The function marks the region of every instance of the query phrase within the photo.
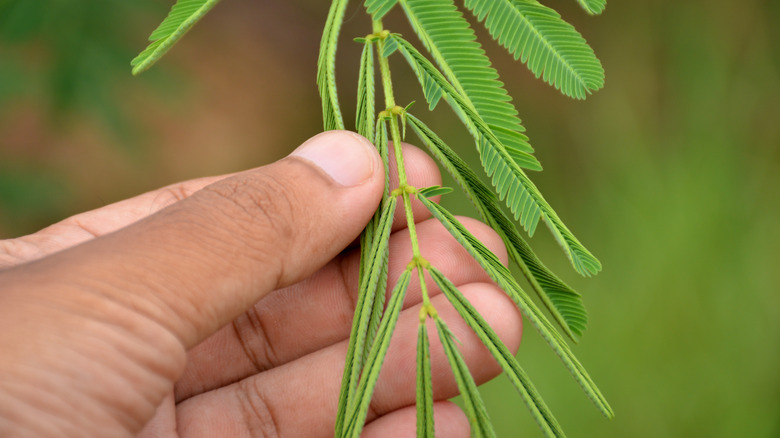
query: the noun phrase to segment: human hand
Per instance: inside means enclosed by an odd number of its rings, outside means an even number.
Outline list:
[[[352,133],[330,132],[312,138],[287,158],[261,168],[237,174],[185,182],[71,218],[35,234],[0,242],[0,436],[192,437],[245,436],[315,437],[332,435],[357,286],[359,251],[352,244],[377,207],[384,184],[384,169],[372,145]],[[373,399],[364,436],[414,436],[415,427],[415,360],[420,287],[412,283]],[[512,350],[518,348],[521,319],[513,305],[441,225],[418,208],[414,210],[422,253],[462,290]],[[437,437],[469,436],[468,421],[461,411],[447,400],[458,392],[440,344],[431,339]],[[462,344],[462,352],[478,383],[499,374],[499,366],[431,282],[432,301]],[[434,163],[423,152],[405,145],[409,183],[422,187],[440,183]],[[390,245],[390,289],[412,255],[403,217],[396,219]],[[505,261],[503,243],[488,227],[473,220],[461,219],[470,230]]]

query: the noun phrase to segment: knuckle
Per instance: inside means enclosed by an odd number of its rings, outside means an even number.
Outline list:
[[[259,383],[259,379],[248,378],[239,382],[236,394],[241,412],[245,423],[245,426],[250,436],[268,438],[278,438],[280,435],[275,413],[265,393]]]
[[[263,320],[256,307],[252,307],[249,311],[234,320],[233,325],[233,329],[238,340],[245,354],[255,367],[258,373],[273,368],[279,364],[278,357],[265,328]]]
[[[183,184],[177,184],[160,189],[150,204],[149,208],[149,212],[152,213],[159,211],[169,206],[185,199],[192,194],[187,190]]]

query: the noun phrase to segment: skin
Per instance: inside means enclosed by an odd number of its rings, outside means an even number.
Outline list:
[[[30,236],[0,242],[0,436],[157,437],[318,437],[332,434],[357,288],[359,252],[354,242],[379,203],[384,183],[383,166],[373,147],[363,138],[347,132],[328,132],[312,138],[290,156],[271,165],[231,175],[187,181],[73,217]],[[413,280],[374,395],[363,436],[415,436],[415,364],[420,285]],[[447,232],[418,205],[414,206],[421,252],[462,290],[513,351],[520,345],[521,319],[514,306]],[[468,437],[469,427],[465,414],[447,400],[458,391],[437,337],[431,339],[437,437]],[[461,343],[461,350],[478,384],[499,374],[499,367],[429,279],[432,301]],[[398,211],[390,244],[389,289],[411,258],[409,235]],[[422,187],[441,183],[435,164],[419,149],[404,145],[410,184]],[[507,258],[500,240],[486,225],[463,217],[464,224],[505,262]]]

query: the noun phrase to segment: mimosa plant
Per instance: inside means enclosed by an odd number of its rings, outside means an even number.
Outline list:
[[[431,319],[451,366],[475,437],[490,437],[495,435],[479,393],[449,328],[432,304],[423,274],[427,273],[500,364],[546,436],[563,437],[563,430],[511,352],[459,290],[419,250],[411,201],[415,197],[430,211],[506,293],[547,342],[598,409],[607,417],[613,417],[612,409],[571,350],[563,335],[576,342],[586,329],[587,315],[580,295],[549,270],[533,252],[516,225],[517,221],[530,237],[543,220],[578,273],[588,277],[600,272],[601,264],[568,229],[525,172],[541,170],[512,101],[469,24],[453,0],[364,0],[368,34],[355,40],[363,45],[359,69],[356,121],[348,127],[342,115],[336,83],[336,52],[348,0],[332,0],[322,37],[317,74],[325,130],[352,128],[374,142],[388,169],[392,146],[400,179],[397,188],[386,183],[384,200],[361,236],[360,289],[352,327],[335,428],[336,437],[358,437],[364,425],[369,405],[412,275],[417,275],[421,284],[423,305],[420,312],[417,348],[417,434],[421,437],[433,436],[433,405],[429,337],[426,322]],[[463,5],[485,26],[493,38],[530,69],[533,74],[572,98],[583,99],[604,85],[604,69],[582,36],[552,9],[534,0],[463,0]],[[413,187],[407,181],[401,144],[408,130],[414,132],[424,146],[467,195],[479,216],[501,236],[509,254],[564,335],[555,327],[498,258],[457,221],[447,209],[430,199],[452,190],[444,187]],[[406,63],[419,82],[430,111],[443,101],[453,110],[473,137],[483,169],[494,185],[490,188],[462,158],[405,105],[396,101],[390,62]],[[151,44],[132,62],[134,75],[145,70],[167,52],[219,0],[178,0],[165,20],[150,36]],[[385,304],[388,263],[388,244],[394,211],[399,203],[404,208],[413,254]],[[403,36],[385,28],[381,19],[394,7],[404,12],[428,56]],[[605,8],[606,0],[577,0],[587,13],[598,14]],[[375,79],[378,71],[384,99],[378,112]]]

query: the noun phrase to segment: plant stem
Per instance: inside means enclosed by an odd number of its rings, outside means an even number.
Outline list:
[[[416,190],[408,184],[402,150],[402,141],[397,117],[403,117],[402,113],[398,114],[400,109],[397,105],[394,96],[390,69],[387,57],[383,56],[384,39],[388,33],[384,29],[381,20],[373,20],[373,34],[379,36],[377,47],[380,70],[387,111],[390,112],[390,126],[398,173],[400,194],[402,198],[413,252],[413,262],[418,271],[423,302],[423,308],[426,313],[436,313],[431,304],[424,277],[424,268],[427,264],[420,252],[411,202],[411,194]]]

